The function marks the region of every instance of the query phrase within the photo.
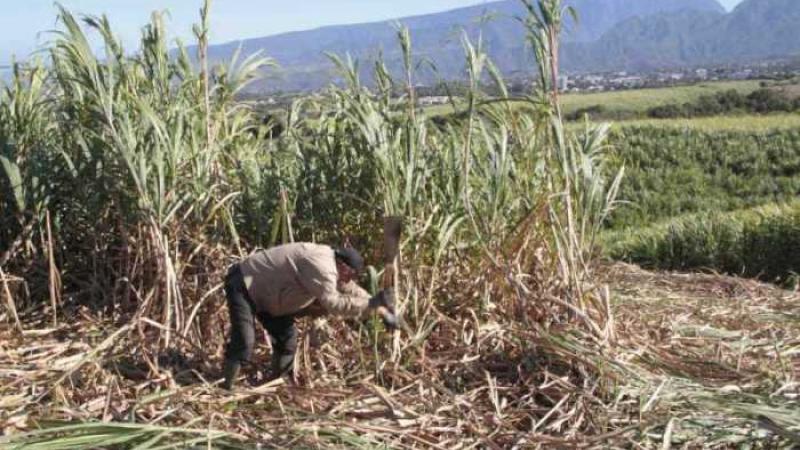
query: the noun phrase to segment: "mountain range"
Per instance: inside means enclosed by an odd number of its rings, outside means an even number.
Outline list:
[[[563,35],[562,58],[564,69],[573,72],[616,70],[636,71],[681,66],[749,61],[800,54],[800,0],[746,0],[729,13],[715,0],[566,0],[578,13],[578,23],[569,19]],[[325,53],[348,54],[362,62],[364,76],[368,77],[370,63],[380,54],[390,70],[399,73],[403,60],[394,25],[399,22],[409,28],[416,60],[419,64],[418,81],[428,83],[438,79],[460,79],[464,72],[463,33],[475,41],[481,36],[484,47],[497,66],[507,75],[533,72],[531,50],[526,47],[523,27],[517,18],[525,15],[520,0],[504,0],[440,13],[399,19],[395,21],[325,27],[312,30],[288,33],[212,46],[208,52],[213,61],[228,60],[240,46],[244,54],[260,51],[276,60],[280,67],[270,71],[265,79],[253,86],[255,90],[315,90],[335,80],[334,67]]]
[[[563,57],[566,69],[579,71],[624,69],[633,70],[642,70],[710,64],[741,63],[800,55],[800,0],[745,0],[731,12],[726,14],[711,10],[684,9],[679,11],[629,18],[616,25],[595,42],[565,45]]]

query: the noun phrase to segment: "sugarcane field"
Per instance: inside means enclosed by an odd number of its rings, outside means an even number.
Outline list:
[[[0,18],[0,450],[132,449],[800,449],[800,81],[800,44],[787,37],[800,27],[800,3],[783,0],[704,1],[554,0],[359,2],[351,0],[309,0],[307,5],[265,1],[117,2],[32,0]],[[37,46],[17,47],[25,35]]]

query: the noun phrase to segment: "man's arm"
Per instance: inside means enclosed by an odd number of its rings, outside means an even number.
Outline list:
[[[304,287],[316,298],[316,302],[330,314],[336,315],[348,318],[363,318],[369,310],[376,310],[388,327],[395,328],[398,323],[394,310],[394,293],[392,289],[386,289],[373,298],[369,293],[352,281],[343,286],[340,292],[338,288],[338,274],[335,267],[329,268],[325,265],[306,260],[298,261],[297,267],[300,280]]]
[[[371,297],[368,293],[354,282],[350,282],[342,287],[341,291],[337,289],[335,283],[321,294],[318,298],[319,302],[329,313],[343,317],[354,318],[362,317],[369,309],[369,301]]]
[[[330,314],[352,318],[364,316],[369,308],[370,295],[356,284],[352,282],[344,286],[341,292],[337,288],[338,275],[335,270],[323,270],[312,261],[305,260],[296,262],[300,283],[316,298],[316,302]]]
[[[384,323],[387,328],[394,329],[399,326],[399,322],[394,310],[394,293],[391,288],[383,291],[376,296],[372,297],[362,288],[353,281],[343,286],[338,293],[339,299],[339,306],[344,305],[345,310],[340,309],[336,314],[347,317],[362,317],[367,310],[375,310],[381,317]]]

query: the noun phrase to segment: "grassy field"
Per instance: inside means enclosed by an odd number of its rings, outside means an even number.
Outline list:
[[[654,268],[674,270],[713,270],[741,276],[761,278],[768,281],[787,283],[797,269],[799,215],[797,203],[792,203],[800,193],[800,114],[776,114],[761,116],[743,116],[627,121],[619,123],[613,140],[620,159],[628,165],[627,180],[621,191],[621,198],[628,202],[621,205],[610,223],[619,230],[603,233],[604,247],[611,257]]]
[[[563,108],[565,115],[576,111],[594,106],[601,105],[605,107],[607,111],[614,113],[625,113],[636,114],[645,112],[652,107],[675,103],[693,102],[703,95],[708,95],[733,89],[747,94],[758,89],[761,81],[753,80],[745,81],[729,81],[701,83],[696,85],[665,88],[641,89],[595,93],[586,93],[570,94],[563,96]]]
[[[626,179],[621,188],[620,197],[625,203],[620,204],[608,223],[614,228],[638,227],[689,213],[705,211],[728,211],[780,201],[788,201],[800,194],[800,129],[792,127],[754,130],[706,128],[702,125],[688,126],[666,126],[659,121],[640,126],[629,125],[619,127],[612,135],[610,142],[614,147],[618,159],[617,164],[626,166]],[[757,122],[758,118],[736,118],[736,123]],[[704,119],[702,123],[714,123]]]
[[[790,131],[800,129],[800,113],[772,113],[764,115],[749,114],[686,118],[656,119],[634,119],[611,122],[615,131],[647,127],[652,128],[672,129],[711,132],[720,131],[743,132],[755,134],[767,134],[777,131]],[[574,121],[567,124],[570,129],[577,130],[584,126],[583,121]],[[597,124],[605,121],[596,121]]]
[[[615,124],[616,128],[631,127],[657,127],[707,131],[741,131],[762,134],[777,130],[797,130],[800,126],[800,113],[778,113],[765,115],[742,115],[689,118],[663,119],[642,119],[622,121]]]
[[[689,86],[683,86],[664,88],[638,89],[592,93],[570,93],[562,96],[562,106],[564,114],[568,115],[577,111],[599,105],[603,106],[608,113],[623,116],[633,116],[643,114],[650,108],[675,103],[693,102],[704,95],[709,95],[733,89],[745,95],[759,89],[761,81],[756,80],[747,80],[743,81],[726,81],[701,83]],[[450,114],[454,112],[452,104],[429,106],[424,111],[433,116],[438,116]]]

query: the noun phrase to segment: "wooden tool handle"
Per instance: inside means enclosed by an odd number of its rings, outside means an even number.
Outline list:
[[[403,223],[402,217],[393,216],[384,218],[384,263],[385,267],[382,282],[382,288],[384,289],[395,286],[396,276],[399,269],[397,259],[399,255],[399,249]]]

